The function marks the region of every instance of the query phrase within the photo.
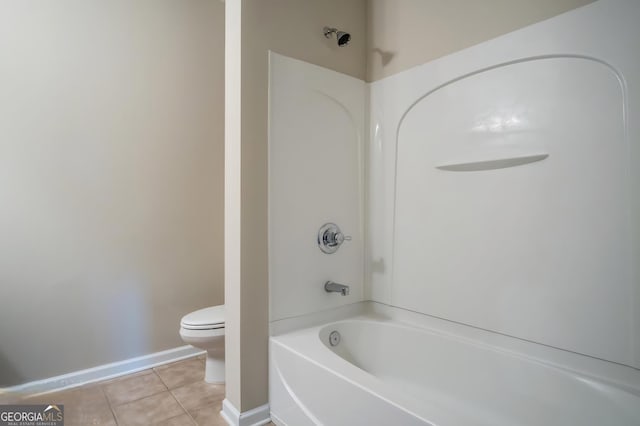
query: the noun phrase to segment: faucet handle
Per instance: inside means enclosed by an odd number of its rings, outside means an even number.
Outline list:
[[[345,241],[351,241],[353,237],[349,236],[345,236],[342,232],[339,231],[335,234],[334,239],[338,246],[342,244]]]
[[[317,240],[318,245],[321,251],[327,254],[335,253],[344,241],[351,241],[352,237],[350,236],[345,236],[337,225],[333,223],[326,223],[319,229]]]

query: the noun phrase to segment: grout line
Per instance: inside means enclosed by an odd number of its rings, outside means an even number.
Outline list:
[[[156,369],[152,369],[152,373],[159,379],[163,386],[165,386],[166,390],[169,391],[170,391],[170,389],[169,387],[162,378],[155,370]]]
[[[137,402],[143,399],[153,397],[165,392],[170,392],[169,389],[165,389],[159,391],[152,394],[146,395],[145,396],[118,404],[113,404],[113,406],[109,400],[108,401],[110,406],[115,407],[126,405],[132,403]]]
[[[117,425],[119,425],[119,423],[114,410],[109,399],[106,394],[103,388],[103,386],[99,385],[101,386],[98,386],[103,395],[109,409],[116,424]]]
[[[85,387],[98,385],[101,386],[108,386],[112,384],[119,383],[133,378],[146,376],[152,373],[154,369],[150,368],[114,378],[96,382],[90,383],[85,384],[78,387],[69,390],[78,389],[85,388]]]
[[[177,386],[170,387],[163,379],[156,369],[157,367],[153,367],[152,369],[155,374],[159,377],[161,381],[167,388],[169,390],[175,389],[184,386],[188,385],[196,382],[190,382],[181,384]],[[198,359],[197,357],[193,357],[193,358],[182,360],[174,363],[168,364],[164,364],[167,366],[174,365],[172,364],[184,363],[192,361]],[[164,365],[162,366],[158,366],[160,367],[164,367]],[[204,369],[203,372],[204,374]]]
[[[150,397],[155,396],[161,393],[169,391],[169,388],[155,372],[151,372],[157,376],[163,386],[165,386],[165,389],[159,391],[151,394],[147,395],[131,400],[123,402],[119,404],[113,404],[109,398],[106,394],[103,387],[109,384],[100,384],[100,387],[105,395],[110,407],[115,407],[124,405],[138,401]],[[126,376],[123,377],[126,379]],[[138,374],[134,373],[132,374]]]
[[[200,382],[192,382],[194,383],[190,383],[183,385],[182,385],[171,390],[170,391],[173,396],[177,401],[177,399],[173,393],[173,390],[177,390]],[[195,411],[203,409],[208,407],[210,405],[206,404],[202,404],[204,405],[195,406],[190,410]],[[221,398],[214,400],[215,403],[224,401],[225,396],[224,392],[220,397]],[[189,410],[185,408],[185,411],[190,412]]]
[[[153,373],[159,378],[161,382],[167,389],[167,390],[171,390],[170,389],[168,385],[164,380],[161,375],[157,372],[155,367],[153,368],[152,369]]]
[[[193,422],[194,425],[197,425],[197,423],[193,417],[192,415],[175,396],[171,391],[170,389],[169,392],[174,399],[183,410],[189,417]]]

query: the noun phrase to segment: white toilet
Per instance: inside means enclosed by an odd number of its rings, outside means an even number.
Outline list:
[[[209,383],[225,383],[225,348],[224,344],[225,316],[225,310],[224,305],[219,305],[198,310],[184,316],[181,321],[180,328],[180,335],[184,342],[196,347],[207,351],[205,377],[205,381]]]

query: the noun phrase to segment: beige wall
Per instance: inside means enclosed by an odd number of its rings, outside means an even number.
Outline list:
[[[367,0],[367,81],[374,81],[456,51],[476,44],[589,3],[594,0],[486,0],[482,1],[468,0]]]
[[[233,312],[227,319],[227,399],[243,412],[267,403],[268,317],[267,219],[267,128],[268,106],[268,49],[361,78],[365,77],[365,0],[334,0],[312,1],[288,0],[226,0],[228,25],[242,25],[238,35],[227,33],[228,74],[240,69],[241,80],[235,79],[227,82],[227,155],[226,181],[227,201],[231,203],[226,208],[226,244],[229,251],[226,255],[226,303],[228,310]],[[352,45],[339,49],[335,42],[324,38],[321,28],[326,25],[336,26],[352,33]]]
[[[183,345],[178,334],[179,318],[191,310],[223,302],[223,92],[224,4],[214,0],[137,0],[29,2],[1,1],[0,7],[0,387],[56,375]]]

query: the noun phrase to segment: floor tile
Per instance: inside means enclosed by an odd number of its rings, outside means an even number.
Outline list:
[[[166,386],[152,370],[148,370],[143,374],[137,374],[130,376],[126,376],[108,382],[102,386],[107,397],[111,405],[114,406],[133,401],[159,393],[167,390]]]
[[[222,401],[214,404],[206,407],[191,411],[190,413],[193,418],[196,422],[198,426],[228,426],[226,422],[220,414],[222,407]]]
[[[195,426],[196,424],[189,414],[184,414],[179,416],[156,423],[154,423],[154,426]]]
[[[146,426],[154,424],[180,416],[185,413],[178,403],[168,391],[124,404],[112,407],[116,417],[117,422],[119,426],[131,426],[142,425]]]
[[[171,390],[171,392],[178,402],[189,412],[196,409],[212,405],[223,400],[225,396],[225,389],[224,385],[208,384],[203,380],[177,388]]]
[[[4,393],[0,393],[0,404],[16,404],[29,397],[29,395],[26,395],[21,393],[17,393],[3,392]]]
[[[0,404],[18,403],[31,404],[63,404],[65,413],[65,426],[115,426],[144,425],[173,426],[227,426],[220,414],[222,401],[225,396],[225,385],[208,384],[204,381],[205,355],[200,355],[196,357],[98,383],[91,384],[64,391],[35,396],[16,393],[0,393]]]
[[[62,393],[62,399],[64,403],[65,413],[65,426],[83,425],[116,425],[114,417],[104,392],[97,386],[92,386],[69,391]]]
[[[65,391],[41,395],[29,398],[25,402],[31,404],[62,404],[64,407],[64,422],[66,426],[87,426],[92,425],[111,426],[115,426],[116,423],[106,398],[102,390],[99,386],[91,385]]]
[[[170,390],[188,384],[204,380],[205,360],[197,357],[182,361],[157,367],[153,369],[160,377],[164,383]]]

